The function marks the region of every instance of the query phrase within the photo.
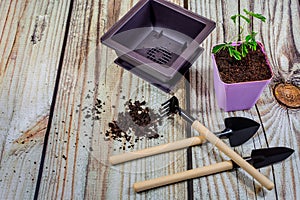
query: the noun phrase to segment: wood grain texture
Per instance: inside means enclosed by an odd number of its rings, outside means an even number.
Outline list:
[[[74,0],[66,49],[63,60],[56,103],[51,126],[42,176],[38,199],[188,199],[187,181],[136,194],[132,187],[133,183],[185,171],[187,167],[187,150],[182,150],[137,160],[114,166],[109,165],[108,156],[141,149],[180,140],[186,137],[186,123],[179,116],[164,120],[157,130],[162,137],[134,141],[137,137],[133,135],[132,143],[107,139],[104,134],[108,129],[108,122],[118,119],[118,114],[125,110],[124,104],[130,97],[134,100],[145,100],[149,107],[156,109],[170,96],[113,63],[116,55],[112,50],[100,44],[100,37],[139,0],[114,0],[94,1]],[[191,114],[212,131],[224,130],[224,118],[232,116],[244,116],[261,123],[261,127],[255,136],[243,145],[233,149],[243,156],[248,156],[252,149],[271,146],[285,146],[295,149],[293,156],[281,163],[259,170],[276,183],[273,191],[265,190],[241,169],[226,172],[193,180],[193,199],[299,199],[300,193],[298,186],[300,182],[299,164],[300,118],[299,110],[288,109],[278,104],[273,96],[272,88],[279,82],[290,82],[300,87],[300,39],[298,32],[300,25],[300,1],[286,0],[282,1],[242,0],[237,1],[173,0],[177,5],[186,5],[193,11],[217,22],[217,28],[201,45],[205,50],[190,71],[191,92],[186,97],[185,85],[187,80],[183,79],[175,90],[175,94],[180,100],[181,107],[186,104],[186,99],[190,98]],[[0,1],[0,8],[0,189],[0,194],[2,199],[33,199],[44,139],[49,118],[49,108],[51,104],[56,75],[66,28],[66,21],[69,10],[70,1],[44,1],[39,2],[27,1]],[[266,89],[254,108],[247,111],[230,112],[226,113],[219,109],[214,95],[212,70],[210,53],[212,46],[231,38],[236,31],[233,27],[229,17],[244,8],[263,13],[269,19],[266,24],[253,23],[254,30],[260,31],[258,37],[264,44],[275,74],[273,81]],[[193,168],[202,167],[229,159],[212,145],[207,143],[192,148]],[[101,107],[96,105],[101,99]],[[195,130],[192,135],[199,135]]]
[[[298,84],[297,74],[299,70],[300,46],[300,38],[296,30],[300,29],[300,7],[299,2],[293,1],[270,2],[258,1],[252,5],[254,10],[261,13],[267,17],[267,23],[254,23],[254,30],[260,30],[259,40],[263,42],[275,75],[271,83],[264,93],[257,105],[263,124],[265,131],[265,135],[269,146],[286,146],[294,149],[296,151],[291,158],[281,164],[274,165],[273,175],[276,181],[276,191],[279,199],[298,199],[300,196],[300,190],[297,186],[300,182],[300,175],[297,169],[299,166],[299,148],[300,114],[299,110],[288,109],[278,104],[273,94],[273,87],[280,82],[288,82]]]
[[[254,107],[248,111],[224,112],[218,107],[214,93],[213,80],[213,74],[211,58],[211,52],[212,46],[222,42],[231,40],[238,31],[233,25],[230,19],[231,16],[238,13],[238,2],[234,1],[217,1],[213,2],[209,1],[190,1],[190,9],[211,19],[216,21],[217,25],[216,30],[206,39],[202,45],[206,49],[206,53],[201,55],[196,64],[190,73],[192,78],[191,83],[192,92],[191,99],[192,110],[195,116],[205,125],[213,131],[219,131],[224,129],[224,118],[234,116],[240,116],[247,117],[256,121],[260,121],[259,116]],[[194,181],[194,198],[207,199],[220,199],[224,197],[232,199],[249,199],[262,198],[266,195],[260,184],[257,183],[241,169],[226,172],[212,176],[205,177]],[[226,156],[220,152],[211,144],[194,147],[193,163],[194,167],[206,166],[226,159]],[[241,146],[234,148],[236,152],[243,156],[248,156],[253,148],[267,147],[267,141],[262,137],[265,137],[261,128],[254,138]],[[270,170],[266,171],[260,170],[262,174],[274,181],[272,175],[270,175]],[[274,190],[268,193],[270,198],[276,197]],[[249,5],[241,1],[241,8],[247,8]],[[256,139],[259,138],[259,143]]]
[[[131,98],[135,100],[144,100],[151,103],[149,107],[156,108],[169,97],[158,89],[148,84],[141,79],[117,66],[113,62],[116,56],[112,50],[99,44],[101,35],[133,6],[138,1],[92,1],[78,1],[74,2],[69,38],[58,93],[45,161],[39,196],[48,199],[84,199],[172,199],[176,198],[185,199],[187,195],[185,183],[170,186],[139,194],[134,192],[132,186],[134,182],[182,171],[186,169],[185,150],[131,162],[116,166],[109,166],[108,157],[113,154],[140,149],[185,138],[185,123],[178,117],[173,120],[166,120],[166,125],[158,127],[159,131],[163,137],[151,140],[147,139],[136,141],[133,149],[126,147],[123,151],[123,144],[114,140],[106,141],[104,134],[108,128],[108,121],[117,120],[118,113],[124,111],[124,103]],[[184,91],[177,89],[176,93],[184,106]],[[97,99],[102,101],[102,107],[100,112],[96,113],[95,109]],[[184,86],[184,81],[180,83],[179,88]]]
[[[43,143],[44,136],[48,121],[49,110],[49,106],[51,102],[60,52],[62,45],[62,39],[61,35],[64,35],[66,16],[68,9],[68,1],[58,2],[49,1],[45,0],[36,2],[32,1],[1,1],[0,4],[0,189],[0,194],[2,199],[33,199]]]
[[[299,163],[299,158],[298,142],[295,138],[299,137],[299,119],[299,112],[294,110],[289,110],[282,107],[275,100],[272,93],[272,88],[275,82],[279,80],[295,81],[298,68],[299,51],[297,47],[299,43],[299,36],[294,35],[295,31],[299,25],[299,6],[298,2],[286,1],[280,3],[276,2],[269,3],[261,1],[240,1],[240,11],[244,8],[265,14],[268,18],[272,17],[270,23],[260,25],[254,24],[254,30],[263,32],[259,37],[263,43],[267,42],[266,50],[271,61],[271,64],[280,63],[273,68],[277,78],[275,78],[273,83],[267,87],[255,107],[247,111],[230,112],[226,113],[221,111],[217,106],[213,89],[213,80],[210,53],[201,56],[194,72],[192,71],[191,87],[195,88],[192,94],[192,103],[194,110],[198,112],[198,118],[213,129],[221,130],[223,126],[222,118],[230,116],[245,116],[253,119],[261,123],[261,127],[253,139],[235,150],[244,156],[249,155],[252,149],[270,146],[286,146],[295,149],[295,154],[284,162],[259,170],[264,174],[275,182],[275,189],[271,191],[262,190],[261,186],[253,182],[251,177],[245,177],[245,173],[241,170],[233,171],[193,181],[196,200],[201,194],[201,199],[212,198],[210,199],[222,198],[225,193],[227,198],[240,199],[260,199],[264,198],[271,199],[295,199],[299,198],[299,190],[295,187],[299,182],[299,173],[295,171]],[[208,52],[213,45],[229,39],[223,32],[225,32],[229,35],[232,30],[227,27],[232,25],[229,19],[234,12],[225,16],[223,10],[232,10],[237,7],[226,1],[205,4],[205,0],[202,3],[190,1],[191,9],[201,13],[207,13],[206,17],[217,20],[217,30],[206,41],[203,45]],[[201,149],[194,148],[194,165],[198,167],[222,160],[222,155],[214,150],[212,146],[204,147]],[[287,21],[288,26],[280,26]],[[219,23],[219,19],[227,19]],[[211,10],[211,5],[217,6]],[[280,64],[284,62],[284,67]],[[282,73],[287,75],[282,77]],[[224,17],[215,17],[219,15]]]
[[[216,28],[212,33],[202,44],[205,51],[198,59],[196,63],[191,69],[190,73],[191,79],[191,111],[196,118],[212,131],[219,131],[224,129],[224,124],[223,119],[229,115],[223,112],[219,109],[215,98],[213,84],[213,75],[211,59],[211,53],[210,53],[212,46],[223,42],[224,40],[231,39],[237,30],[233,28],[230,20],[230,16],[238,12],[237,2],[229,1],[190,1],[189,5],[189,9],[216,22]],[[194,199],[229,199],[248,198],[242,193],[241,195],[239,192],[245,184],[237,178],[237,173],[232,171],[218,174],[211,176],[203,177],[198,179],[194,179],[193,190],[194,188]],[[222,162],[226,157],[209,143],[193,148],[193,168],[196,168],[210,165],[218,162]],[[193,135],[198,135],[197,131],[193,131]]]

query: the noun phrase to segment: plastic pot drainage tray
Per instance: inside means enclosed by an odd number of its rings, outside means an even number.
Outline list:
[[[101,39],[102,43],[115,50],[118,56],[115,62],[117,64],[156,86],[167,92],[171,91],[176,84],[202,52],[204,48],[198,47],[202,42],[211,32],[215,27],[215,23],[212,21],[189,11],[172,3],[162,0],[141,0],[122,18],[103,35]]]

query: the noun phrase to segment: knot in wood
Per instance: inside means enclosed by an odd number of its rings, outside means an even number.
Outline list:
[[[287,107],[292,108],[300,108],[300,90],[297,86],[287,83],[281,83],[277,85],[276,85],[274,89],[274,95],[278,102]]]

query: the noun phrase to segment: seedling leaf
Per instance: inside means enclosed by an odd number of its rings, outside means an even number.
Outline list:
[[[232,46],[228,46],[229,53],[231,57],[233,57],[237,60],[241,60],[241,54],[238,50],[234,49],[236,48]]]
[[[254,40],[255,40],[255,38],[257,34],[257,32],[252,31],[251,35]]]
[[[239,51],[235,50],[233,54],[234,58],[237,60],[241,60],[241,53]]]
[[[252,39],[251,35],[247,35],[245,38],[245,40],[247,43],[251,41]]]
[[[238,15],[235,15],[231,16],[232,21],[233,19],[234,24],[236,24],[236,19]]]
[[[249,42],[254,42],[255,40],[255,36],[258,34],[256,32],[252,31],[252,33],[246,36],[245,39],[246,43]]]
[[[237,17],[241,17],[243,19],[248,23],[250,23],[250,19],[247,17],[243,15],[239,14],[231,16],[231,18],[236,25],[236,21]]]
[[[250,49],[255,51],[257,47],[257,45],[256,41],[252,41],[254,42],[248,42],[247,44],[250,48]]]
[[[265,17],[261,14],[252,12],[247,10],[248,9],[244,9],[243,11],[250,16],[254,17],[264,22],[266,21],[266,17]]]
[[[246,57],[246,56],[248,52],[247,45],[243,43],[242,44],[241,46],[242,50],[242,57]]]
[[[240,17],[244,19],[247,23],[250,23],[250,19],[243,15],[240,15]]]
[[[218,52],[222,49],[226,48],[226,43],[222,44],[220,44],[213,47],[212,52],[212,53],[216,54]]]

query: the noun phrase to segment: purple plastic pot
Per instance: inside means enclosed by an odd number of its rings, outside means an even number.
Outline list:
[[[267,84],[272,80],[273,72],[263,46],[260,42],[257,42],[265,56],[265,58],[271,72],[271,77],[266,80],[247,82],[234,83],[230,84],[223,82],[220,77],[214,54],[212,56],[214,71],[214,84],[215,92],[217,100],[219,107],[226,111],[248,110],[254,106]]]
[[[101,38],[102,43],[115,50],[118,56],[114,62],[151,83],[167,91],[174,86],[197,58],[202,53],[203,49],[199,46],[202,42],[211,32],[215,27],[215,22],[196,14],[170,2],[163,0],[140,0],[137,4],[107,31]]]

